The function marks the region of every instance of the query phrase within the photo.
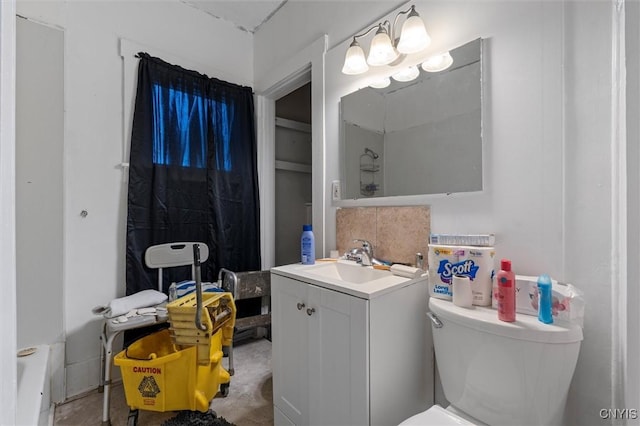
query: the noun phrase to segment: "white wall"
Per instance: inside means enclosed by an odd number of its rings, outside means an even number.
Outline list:
[[[2,295],[0,299],[0,310],[1,314],[0,331],[4,343],[0,349],[0,424],[15,425],[17,410],[17,374],[16,351],[17,347],[16,300],[16,272],[15,197],[15,46],[16,42],[15,9],[15,1],[0,2],[0,267]]]
[[[511,258],[518,273],[527,274],[549,273],[556,278],[573,283],[584,291],[587,305],[585,336],[568,403],[570,425],[608,423],[599,417],[599,409],[612,407],[614,393],[619,391],[614,369],[612,332],[616,319],[611,297],[617,290],[613,251],[618,235],[611,225],[615,200],[621,189],[612,183],[615,146],[618,142],[612,136],[612,41],[614,34],[614,7],[612,1],[566,2],[542,1],[415,1],[416,7],[425,20],[433,41],[433,52],[455,46],[479,37],[485,38],[485,64],[484,165],[485,190],[481,193],[440,196],[395,197],[386,199],[332,202],[328,190],[324,194],[328,206],[325,223],[327,250],[335,246],[335,210],[337,206],[368,205],[430,204],[433,232],[492,232],[496,234],[498,256]],[[342,75],[340,71],[349,40],[343,42],[346,35],[358,32],[367,24],[377,22],[379,9],[369,9],[370,3],[350,2],[360,22],[330,21],[323,25],[312,24],[315,17],[332,13],[339,21],[343,6],[333,2],[326,4],[312,3],[304,13],[294,1],[281,8],[281,17],[295,22],[295,29],[275,19],[261,27],[255,37],[256,75],[270,70],[274,63],[267,59],[282,57],[282,46],[291,46],[293,39],[307,40],[319,30],[328,33],[331,47],[325,57],[325,186],[338,177],[339,97],[367,84],[374,76],[363,78]]]
[[[64,244],[65,318],[67,341],[67,397],[96,387],[99,379],[99,340],[100,318],[91,314],[91,308],[124,295],[126,199],[126,183],[120,164],[129,154],[123,155],[123,63],[119,50],[119,40],[123,38],[165,52],[174,58],[183,58],[187,64],[202,64],[201,72],[238,84],[251,85],[253,80],[253,57],[252,36],[229,23],[218,19],[177,1],[138,2],[88,1],[75,2],[49,1],[45,2],[19,2],[16,12],[22,16],[62,28],[65,33],[65,82],[64,215],[65,237]],[[82,210],[89,211],[86,219],[79,216]]]
[[[20,347],[60,341],[63,327],[62,320],[62,301],[63,293],[62,270],[62,249],[63,229],[62,225],[63,131],[63,33],[59,30],[18,18],[17,22],[16,105],[16,177],[17,251],[18,343]],[[48,318],[46,322],[41,321],[42,317]]]
[[[398,0],[345,1],[302,0],[304,1],[289,1],[268,21],[260,26],[254,37],[254,76],[259,80],[286,61],[295,56],[325,34],[330,34],[329,48],[347,39],[351,40],[354,29],[359,29],[370,23],[375,18],[385,15],[403,2]]]
[[[16,211],[17,291],[17,342],[19,348],[46,344],[53,355],[46,359],[51,361],[54,388],[53,397],[56,402],[64,399],[64,311],[63,248],[63,200],[64,95],[63,34],[61,30],[18,18],[17,22],[16,69]]]

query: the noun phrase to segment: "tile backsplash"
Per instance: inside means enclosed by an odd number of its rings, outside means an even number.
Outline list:
[[[358,246],[353,239],[363,239],[371,242],[374,248],[374,257],[388,261],[415,264],[415,255],[419,252],[423,254],[426,268],[428,243],[430,232],[430,208],[425,206],[386,207],[365,207],[339,208],[336,213],[336,237],[337,249],[341,255],[350,249]]]

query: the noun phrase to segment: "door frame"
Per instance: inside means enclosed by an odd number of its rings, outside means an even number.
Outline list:
[[[328,44],[328,38],[326,34],[305,48],[255,82],[258,155],[258,168],[260,199],[260,225],[262,269],[270,269],[275,263],[275,101],[283,96],[304,85],[311,82],[311,90],[312,164],[312,222],[316,245],[316,255],[323,258],[326,254],[325,218],[326,214],[325,201],[326,178],[324,133],[325,111],[324,105],[325,81],[324,59]]]

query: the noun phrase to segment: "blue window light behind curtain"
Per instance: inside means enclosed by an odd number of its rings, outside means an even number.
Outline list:
[[[186,167],[206,168],[207,143],[206,139],[207,129],[206,116],[208,112],[207,104],[201,96],[189,94],[174,88],[153,84],[153,123],[154,127],[153,138],[153,164],[178,165]],[[178,146],[173,150],[169,148],[170,141],[177,142]],[[167,105],[168,111],[162,106]]]
[[[209,260],[202,265],[203,281],[215,281],[220,267],[236,271],[260,270],[259,209],[253,94],[251,88],[230,84],[168,63],[141,52],[132,135],[128,195],[127,236],[127,295],[155,286],[155,276],[143,263],[144,252],[149,245],[180,241],[203,241],[210,249]],[[166,275],[164,282],[169,285],[173,278]]]
[[[206,141],[207,129],[206,117],[210,111],[220,111],[220,117],[215,121],[221,130],[221,155],[216,157],[216,165],[219,170],[230,171],[232,167],[230,152],[230,124],[234,119],[234,106],[231,100],[230,105],[210,99],[206,100],[201,96],[189,94],[173,88],[166,88],[154,83],[153,90],[154,117],[153,152],[153,160],[154,164],[177,165],[200,168],[206,167],[207,145]],[[176,132],[174,140],[178,140],[180,149],[176,157],[172,157],[168,144],[167,132]],[[170,107],[167,112],[163,107],[164,103]],[[174,127],[168,128],[167,123],[174,123]]]
[[[234,104],[232,100],[227,104],[213,100],[209,100],[213,107],[212,110],[220,112],[220,119],[215,121],[219,124],[220,129],[221,143],[219,144],[220,148],[220,155],[216,156],[216,165],[219,170],[231,171],[232,165],[230,148],[231,132],[229,124],[234,122]]]

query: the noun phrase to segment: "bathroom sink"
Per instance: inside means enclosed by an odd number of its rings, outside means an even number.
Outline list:
[[[390,272],[387,271],[374,269],[370,267],[364,267],[358,264],[338,262],[323,264],[319,264],[308,269],[309,274],[317,275],[327,279],[336,280],[352,284],[364,284],[373,281],[393,276]]]
[[[371,266],[363,266],[353,261],[340,259],[336,261],[318,261],[313,265],[306,265],[299,263],[279,266],[272,268],[270,272],[327,289],[349,294],[353,296],[365,299],[371,299],[393,291],[399,287],[403,287],[414,281],[424,280],[426,282],[426,275],[412,279],[396,275],[387,270],[375,269]]]

